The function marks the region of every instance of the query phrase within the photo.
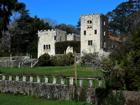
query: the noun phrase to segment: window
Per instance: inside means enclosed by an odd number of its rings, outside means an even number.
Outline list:
[[[104,36],[106,36],[106,32],[104,30]]]
[[[106,42],[104,42],[104,48],[106,48]]]
[[[54,40],[56,40],[56,36],[54,36]]]
[[[48,45],[48,49],[51,49],[50,45]]]
[[[90,20],[87,21],[88,24],[92,24],[92,21]]]
[[[48,45],[46,45],[46,49],[48,49]]]
[[[86,35],[86,31],[84,31],[84,35]]]
[[[92,40],[88,40],[88,45],[91,46],[92,44]]]
[[[46,50],[51,49],[51,46],[49,45],[43,45],[43,49]]]
[[[97,34],[97,30],[94,30],[94,34]]]
[[[60,35],[60,40],[61,42],[62,38]]]
[[[104,20],[104,25],[106,25],[106,22]]]
[[[92,26],[87,26],[87,29],[92,29]]]
[[[44,44],[43,47],[44,51],[46,47],[45,46]]]

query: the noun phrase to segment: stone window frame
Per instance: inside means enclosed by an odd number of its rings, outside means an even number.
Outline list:
[[[92,26],[87,26],[87,29],[92,29]]]
[[[84,35],[86,35],[86,30],[84,30]]]
[[[43,49],[46,50],[50,50],[51,49],[51,45],[49,44],[47,45],[43,45]]]
[[[93,45],[93,41],[92,40],[88,40],[88,46],[92,46]]]
[[[88,20],[87,22],[88,24],[92,24],[92,20]]]
[[[106,36],[106,31],[104,31],[104,36]]]
[[[54,36],[54,40],[56,40],[56,36]]]
[[[94,32],[95,36],[97,33],[97,29],[95,29]]]

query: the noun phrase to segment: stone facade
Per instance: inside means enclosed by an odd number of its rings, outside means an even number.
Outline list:
[[[67,36],[66,32],[58,29],[54,29],[50,30],[44,30],[38,31],[38,39],[39,37],[38,44],[38,58],[45,53],[48,53],[50,55],[54,55],[56,54],[55,49],[55,44],[56,42],[69,41],[79,41],[80,39],[80,35],[74,34],[75,33],[71,34],[68,34]]]
[[[80,35],[79,35],[72,33],[73,34],[68,34],[67,37],[67,41],[80,41]]]
[[[106,49],[107,47],[106,35],[107,33],[107,18],[106,20],[105,16],[98,14],[91,14],[89,15],[82,15],[81,18],[81,56],[86,53],[92,53],[96,52],[98,53],[102,50]]]
[[[38,58],[45,53],[48,53],[50,55],[55,55],[55,43],[58,42],[65,41],[66,39],[66,32],[61,30],[55,29],[51,29],[53,30],[49,30],[45,31],[47,30],[42,31],[38,31],[38,36],[39,40],[38,41]]]
[[[109,55],[104,51],[107,51],[108,47],[108,43],[109,44],[107,40],[108,40],[108,23],[107,19],[104,15],[98,14],[91,14],[89,15],[82,15],[81,18],[81,30],[80,35],[78,35],[74,33],[70,34],[66,34],[66,33],[67,32],[56,29],[42,31],[38,31],[38,35],[39,39],[38,44],[38,58],[45,53],[48,53],[50,55],[55,55],[55,44],[56,42],[67,41],[80,41],[81,45],[81,56],[82,56],[86,53],[92,53],[96,52],[99,53],[99,56],[105,55]]]

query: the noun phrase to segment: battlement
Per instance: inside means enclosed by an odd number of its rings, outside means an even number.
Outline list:
[[[73,36],[80,37],[80,35],[74,33],[70,33],[66,35],[69,36]]]
[[[60,32],[65,32],[65,31],[58,29],[49,29],[47,30],[38,30],[38,33],[47,33],[59,31]]]
[[[103,16],[103,14],[82,14],[81,17],[83,17],[86,16],[84,17],[91,16]]]
[[[56,31],[56,29],[49,29],[47,30],[38,30],[38,33],[41,33],[52,32]]]

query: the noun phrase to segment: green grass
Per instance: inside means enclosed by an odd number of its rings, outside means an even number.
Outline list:
[[[22,74],[23,76],[23,74],[32,75],[30,74],[35,75],[56,75],[60,76],[58,75],[67,76],[74,76],[74,66],[64,66],[66,67],[62,66],[64,67],[43,67],[27,68],[0,68],[0,73],[9,74],[18,75]],[[93,68],[89,67],[81,66],[77,66],[77,71],[78,77],[102,77],[103,74],[102,73],[100,70],[94,70]]]
[[[8,94],[1,94],[0,92],[0,105],[82,105],[85,103],[83,102],[66,101],[63,101],[49,100],[38,98],[33,97],[29,96],[23,96],[17,95],[19,96]]]

